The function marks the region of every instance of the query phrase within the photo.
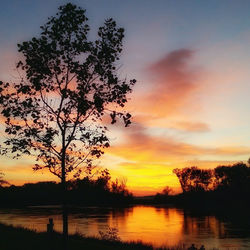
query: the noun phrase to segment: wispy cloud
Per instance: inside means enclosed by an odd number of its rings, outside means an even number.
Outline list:
[[[148,107],[150,105],[152,111],[155,116],[160,116],[160,117],[169,115],[179,111],[183,107],[194,91],[198,89],[197,78],[198,76],[196,70],[189,65],[193,59],[194,52],[188,49],[179,49],[181,50],[176,50],[169,53],[159,60],[153,63],[148,67],[147,66],[147,71],[149,78],[152,82],[151,87],[151,91],[144,97],[147,102],[146,106]]]
[[[184,158],[189,159],[196,156],[205,156],[214,155],[221,156],[247,155],[250,151],[250,147],[226,147],[207,147],[195,145],[188,143],[180,141],[173,137],[167,137],[152,135],[148,133],[147,128],[139,124],[131,126],[126,132],[124,142],[116,145],[109,149],[109,153],[122,157],[128,161],[141,162],[166,162]]]
[[[151,127],[156,126],[168,128],[172,128],[178,130],[190,132],[206,132],[210,130],[209,125],[202,121],[197,120],[193,121],[187,114],[191,110],[195,111],[199,110],[201,106],[197,98],[197,94],[203,87],[201,79],[202,72],[199,67],[195,66],[194,62],[195,52],[184,47],[183,49],[175,50],[168,53],[158,60],[154,61],[144,69],[148,80],[147,92],[135,93],[135,98],[128,104],[131,109],[136,111],[135,113],[135,121]]]
[[[171,128],[171,127],[175,129],[191,132],[206,132],[210,131],[210,129],[209,125],[203,122],[187,121],[175,121],[177,122],[172,122],[169,127]]]

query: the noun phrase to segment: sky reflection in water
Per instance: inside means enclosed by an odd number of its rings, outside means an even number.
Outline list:
[[[221,249],[250,249],[250,235],[249,224],[243,216],[235,218],[225,216],[213,216],[215,215],[205,216],[192,215],[182,209],[145,206],[136,206],[128,208],[99,208],[95,207],[81,208],[75,208],[69,217],[70,224],[69,229],[70,233],[78,232],[82,234],[99,236],[99,231],[106,231],[108,226],[117,228],[120,236],[122,240],[140,240],[151,243],[157,246],[163,245],[171,246],[180,243],[190,244],[194,243],[198,245],[204,244],[207,248],[218,247]],[[48,218],[53,217],[56,231],[60,231],[62,227],[60,211],[60,207],[35,207],[26,209],[0,209],[0,222],[17,226],[21,226],[39,231],[45,231]]]

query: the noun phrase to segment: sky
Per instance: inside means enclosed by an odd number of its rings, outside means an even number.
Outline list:
[[[103,24],[104,20],[111,17],[115,19],[118,25],[125,28],[124,46],[120,61],[121,67],[119,75],[131,79],[138,79],[126,108],[133,116],[133,124],[128,128],[123,128],[120,124],[110,127],[111,146],[97,164],[108,168],[114,178],[126,179],[128,188],[136,195],[149,195],[161,191],[167,184],[177,192],[181,190],[178,180],[172,172],[174,168],[197,166],[203,168],[213,168],[222,164],[232,164],[238,161],[247,161],[250,156],[250,118],[249,113],[250,101],[249,97],[250,83],[250,1],[240,0],[236,1],[226,0],[215,1],[173,0],[104,0],[71,1],[85,9],[91,29],[90,38],[94,37],[99,26]],[[0,11],[0,80],[7,81],[16,80],[15,64],[20,56],[17,51],[17,43],[29,40],[40,33],[40,26],[44,24],[49,16],[55,15],[58,7],[68,1],[28,0],[2,0]],[[0,169],[5,173],[5,177],[11,184],[20,184],[39,181],[56,180],[54,176],[46,172],[32,172],[33,159],[26,156],[17,161],[2,155]]]

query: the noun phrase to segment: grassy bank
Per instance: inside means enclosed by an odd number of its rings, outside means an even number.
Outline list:
[[[52,238],[47,235],[47,233],[37,233],[37,232],[22,228],[18,228],[11,226],[0,224],[0,249],[9,250],[35,250],[62,250],[63,248],[62,241],[62,237],[60,233],[55,233]],[[139,250],[151,250],[155,249],[151,245],[147,245],[140,242],[130,242],[112,241],[104,240],[92,237],[84,237],[80,235],[71,235],[68,242],[69,250],[79,250],[83,249],[88,250],[118,250],[122,249],[124,250],[128,249]],[[174,248],[157,248],[157,250],[183,250],[188,249],[183,246],[178,246]]]

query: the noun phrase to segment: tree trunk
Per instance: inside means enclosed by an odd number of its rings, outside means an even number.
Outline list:
[[[65,165],[65,152],[63,149],[62,158],[61,166],[62,170],[62,177],[61,181],[62,187],[62,209],[63,229],[63,242],[64,250],[67,250],[68,240],[68,215],[67,198],[67,189],[66,182]]]
[[[63,205],[63,216],[62,214],[63,222],[63,239],[64,249],[67,250],[68,240],[68,211],[67,204],[64,200]]]
[[[63,213],[62,217],[63,219],[63,237],[66,241],[68,237],[68,211],[66,198],[67,192],[66,188],[64,189],[63,190],[63,195],[62,193],[63,197],[62,205]],[[64,183],[63,186],[66,186]]]

